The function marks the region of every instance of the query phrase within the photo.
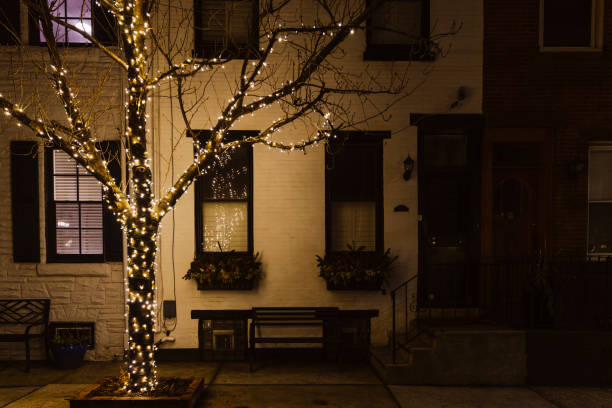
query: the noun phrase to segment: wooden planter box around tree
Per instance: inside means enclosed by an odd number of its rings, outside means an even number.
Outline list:
[[[180,396],[155,397],[139,396],[131,397],[123,396],[119,397],[113,396],[87,396],[93,391],[108,379],[102,379],[99,383],[86,388],[73,399],[70,399],[70,408],[151,408],[194,408],[202,395],[204,390],[204,379],[195,377],[191,382],[186,391]]]

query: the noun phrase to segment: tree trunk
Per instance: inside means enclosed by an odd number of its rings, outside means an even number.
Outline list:
[[[128,309],[128,348],[126,352],[126,361],[128,368],[128,381],[124,386],[132,392],[144,392],[155,388],[157,381],[157,373],[155,361],[154,326],[156,309],[154,264],[155,260],[157,226],[144,225],[144,221],[135,231],[129,231],[127,235],[128,243],[128,284],[126,298]]]

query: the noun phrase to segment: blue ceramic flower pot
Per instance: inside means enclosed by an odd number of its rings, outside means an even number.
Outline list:
[[[68,344],[70,345],[54,344],[50,346],[57,366],[59,368],[66,369],[77,368],[81,365],[83,358],[89,344],[86,343],[82,344]]]

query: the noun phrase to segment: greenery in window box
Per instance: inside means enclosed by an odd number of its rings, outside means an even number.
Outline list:
[[[199,290],[218,289],[250,290],[255,282],[259,280],[262,274],[261,263],[258,259],[259,253],[254,255],[232,251],[230,252],[210,252],[201,254],[191,263],[191,267],[183,277],[183,279],[197,281]]]
[[[387,249],[384,253],[364,251],[364,247],[355,247],[348,244],[348,251],[335,252],[327,253],[324,257],[316,256],[317,260],[317,265],[320,270],[320,276],[327,282],[327,286],[330,290],[353,289],[364,289],[379,290],[382,284],[388,277],[391,271],[391,265],[398,258],[390,256],[390,249]]]

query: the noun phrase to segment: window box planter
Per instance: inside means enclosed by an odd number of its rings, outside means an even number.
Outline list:
[[[136,408],[140,407],[153,408],[194,408],[204,391],[204,383],[203,378],[173,379],[163,377],[159,379],[160,384],[163,388],[164,382],[180,380],[183,383],[182,390],[164,396],[162,390],[155,395],[149,396],[144,395],[122,396],[113,395],[112,389],[107,391],[109,382],[113,382],[113,378],[107,378],[103,379],[97,384],[91,386],[85,389],[74,398],[70,400],[70,408],[121,408],[125,407]]]
[[[347,251],[335,252],[327,253],[324,257],[316,256],[317,260],[317,264],[320,270],[320,276],[326,281],[328,290],[380,290],[383,283],[388,277],[391,271],[391,265],[397,257],[391,257],[389,248],[384,253],[376,252],[368,252],[363,250],[363,247],[356,248],[349,245]]]
[[[227,283],[221,282],[214,282],[202,281],[204,282],[197,281],[197,289],[200,290],[239,290],[245,291],[252,290],[254,286],[254,280],[241,280]]]
[[[326,285],[328,290],[332,291],[355,290],[359,290],[376,291],[380,290],[383,283],[383,281],[373,282],[352,282],[342,283],[344,282],[336,283],[327,281]]]
[[[200,255],[191,263],[191,267],[183,277],[183,279],[196,281],[198,290],[252,290],[256,283],[261,277],[261,263],[258,259],[258,254],[240,253],[233,251],[227,252],[204,253]]]

